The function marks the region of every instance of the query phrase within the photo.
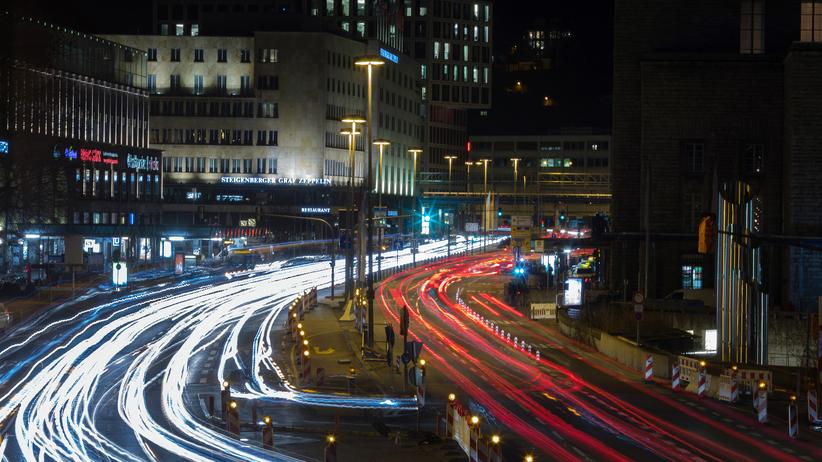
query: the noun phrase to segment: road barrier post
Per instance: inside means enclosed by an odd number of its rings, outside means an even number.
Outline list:
[[[647,382],[653,382],[653,363],[654,363],[652,354],[648,354],[646,357],[644,375],[644,380]]]
[[[818,408],[816,390],[808,390],[807,395],[807,400],[808,416],[809,422],[813,424],[819,420],[818,415]]]
[[[731,402],[734,403],[738,402],[739,398],[738,367],[733,365],[731,368]]]
[[[213,418],[215,415],[215,398],[213,395],[209,395],[207,400],[208,404],[208,410],[209,416]]]
[[[337,462],[337,453],[336,438],[334,435],[330,435],[326,439],[327,443],[324,450],[324,462]]]
[[[455,395],[452,393],[448,395],[448,402],[446,406],[445,436],[448,440],[453,437],[454,429],[454,416],[456,399]]]
[[[788,434],[790,438],[795,439],[798,437],[798,407],[796,401],[796,396],[791,396],[790,401],[788,408]]]
[[[302,358],[300,372],[300,382],[301,386],[305,386],[310,384],[311,380],[311,360],[310,353],[307,349],[302,352]]]
[[[675,360],[672,364],[672,379],[671,383],[672,387],[672,391],[677,392],[680,390],[681,383],[680,380],[680,365],[678,360]]]
[[[238,405],[236,401],[231,401],[229,405],[228,413],[228,417],[226,422],[227,426],[227,431],[235,435],[239,435],[240,430],[240,426]]]
[[[264,420],[264,426],[262,430],[262,442],[264,449],[272,450],[274,447],[274,437],[273,422],[270,416],[265,416],[263,420]]]
[[[251,424],[255,431],[257,430],[258,423],[257,414],[257,407],[252,405],[251,410]]]
[[[325,373],[324,368],[319,368],[319,366],[316,370],[316,385],[319,386],[323,386],[324,384]]]
[[[697,394],[699,398],[703,398],[705,394],[706,390],[706,381],[707,377],[706,370],[706,364],[704,361],[700,361],[699,365],[698,374],[698,385]]]
[[[757,418],[759,423],[764,424],[768,422],[767,401],[767,391],[764,382],[761,382],[759,388],[758,392],[757,409]]]
[[[223,381],[223,387],[221,390],[221,418],[226,420],[229,406],[229,402],[231,401],[231,396],[230,385],[228,381]]]

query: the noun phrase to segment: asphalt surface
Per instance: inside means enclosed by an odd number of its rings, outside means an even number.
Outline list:
[[[321,460],[327,424],[341,416],[350,434],[355,434],[358,426],[365,429],[377,415],[382,420],[408,413],[408,403],[384,403],[385,399],[307,394],[292,385],[273,360],[272,339],[282,327],[284,310],[297,295],[310,288],[327,286],[331,277],[328,261],[282,269],[279,261],[244,272],[190,277],[126,292],[92,293],[43,313],[15,326],[0,339],[0,421],[4,435],[0,448],[3,461],[41,460],[160,461],[193,460],[204,461]],[[239,403],[243,427],[240,435],[227,434],[219,417],[210,416],[207,408],[208,396],[215,396],[223,380],[229,380],[232,395]],[[257,429],[251,422],[251,407],[272,416],[278,429],[276,450],[262,449]],[[373,440],[373,431],[358,436],[368,447],[358,448],[354,439],[340,443],[340,452],[375,453],[363,460],[380,460],[385,439]],[[418,259],[445,256],[445,246],[443,242],[422,246]],[[411,254],[406,250],[395,260],[383,262],[383,267],[411,262]],[[287,432],[279,429],[309,426],[315,431]],[[337,265],[337,281],[342,281],[343,265]],[[401,444],[394,451],[403,453]]]
[[[428,414],[445,412],[447,394],[454,392],[459,402],[480,419],[483,433],[500,433],[506,460],[521,460],[524,454],[533,453],[537,460],[820,460],[822,453],[817,436],[800,433],[799,441],[788,439],[786,428],[757,424],[748,406],[729,406],[683,393],[672,393],[667,383],[643,383],[639,374],[560,334],[552,322],[531,320],[502,301],[501,289],[510,276],[500,274],[511,259],[501,252],[494,257],[453,258],[448,264],[434,263],[422,270],[393,277],[379,290],[386,319],[396,322],[402,305],[411,307],[411,335],[425,344],[423,356],[427,358],[426,385]],[[532,346],[532,354],[513,344],[514,339]],[[770,412],[785,411],[774,404]]]

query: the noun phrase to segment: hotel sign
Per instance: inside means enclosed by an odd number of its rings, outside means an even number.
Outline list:
[[[305,178],[283,177],[274,178],[266,177],[249,177],[225,176],[220,178],[220,183],[225,184],[247,184],[270,185],[292,185],[315,186],[331,186],[331,180],[324,178]]]

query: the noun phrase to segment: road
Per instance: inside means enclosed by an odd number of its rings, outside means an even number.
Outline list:
[[[461,257],[425,266],[424,270],[394,276],[381,286],[378,295],[385,319],[398,324],[401,306],[411,306],[410,335],[424,343],[424,357],[428,359],[427,372],[428,407],[445,411],[445,397],[451,391],[480,418],[484,432],[501,433],[507,460],[521,460],[524,454],[534,452],[537,460],[674,460],[705,461],[790,460],[803,461],[822,460],[819,439],[790,441],[784,429],[755,424],[752,413],[683,393],[673,394],[665,384],[644,384],[637,373],[561,335],[551,324],[532,321],[499,299],[504,277],[500,276],[501,265],[510,263],[509,257],[501,252],[489,257]],[[513,344],[515,338],[541,352],[540,359]]]
[[[274,421],[291,419],[295,408],[332,407],[367,409],[411,409],[412,400],[356,399],[302,393],[291,386],[271,357],[270,334],[295,296],[312,286],[328,287],[331,270],[327,261],[282,269],[280,261],[241,273],[194,277],[126,293],[90,294],[20,324],[0,340],[0,419],[9,429],[0,446],[2,461],[53,461],[86,460],[113,461],[214,461],[313,460],[279,445],[276,452],[263,450],[257,443],[231,437],[206,418],[199,392],[230,379],[232,395],[252,405],[270,406],[281,411]],[[445,242],[422,245],[417,259],[441,257],[446,253]],[[383,262],[383,268],[410,263],[411,255],[407,249]],[[337,264],[337,281],[342,281],[344,268]]]

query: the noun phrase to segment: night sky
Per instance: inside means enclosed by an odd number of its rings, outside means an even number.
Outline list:
[[[563,0],[530,0],[522,1],[505,0],[495,2],[494,29],[493,33],[495,60],[504,63],[507,51],[523,36],[525,29],[539,20],[549,24],[552,20],[573,32],[575,38],[565,47],[564,58],[556,70],[531,76],[528,85],[531,93],[514,99],[503,90],[514,81],[524,77],[504,75],[498,72],[494,74],[494,104],[487,116],[481,117],[475,112],[470,118],[471,132],[520,133],[538,133],[548,129],[572,126],[587,126],[606,129],[610,127],[611,111],[612,47],[612,2],[607,0],[593,0],[586,2]],[[149,33],[151,26],[151,1],[131,2],[104,0],[11,0],[11,9],[53,23],[89,33]],[[547,94],[557,102],[555,107],[545,109],[537,104]]]

